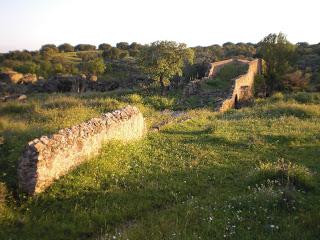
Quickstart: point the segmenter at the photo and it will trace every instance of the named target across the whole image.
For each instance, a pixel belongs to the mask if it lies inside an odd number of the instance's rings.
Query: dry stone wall
[[[128,106],[123,109],[104,114],[99,118],[94,118],[84,123],[69,128],[63,129],[51,136],[43,136],[28,143],[19,162],[18,169],[18,174],[19,184],[22,190],[30,194],[38,193],[43,191],[54,182],[53,181],[64,175],[86,160],[90,156],[97,154],[103,143],[109,140],[119,140],[128,141],[142,137],[145,131],[145,125],[142,113],[136,107]]]
[[[218,73],[220,69],[226,65],[234,62],[234,59],[228,59],[226,60],[220,61],[212,63],[211,64],[211,68],[210,68],[208,73],[207,76],[209,77],[213,77]]]
[[[228,64],[230,64],[234,62],[236,60],[232,59],[229,59],[225,60],[212,63],[211,64],[209,69],[207,72],[205,77],[191,81],[186,85],[183,91],[183,93],[184,97],[188,97],[192,95],[198,94],[201,87],[201,83],[204,81],[208,80],[209,78],[213,78],[219,71],[221,68]]]
[[[235,107],[238,102],[246,101],[253,97],[254,91],[254,81],[255,75],[260,74],[261,74],[262,64],[262,59],[256,59],[252,61],[248,61],[240,60],[243,62],[247,62],[249,66],[248,69],[247,73],[238,77],[233,80],[233,85],[230,91],[229,95],[221,104],[218,108],[220,112],[223,112]]]

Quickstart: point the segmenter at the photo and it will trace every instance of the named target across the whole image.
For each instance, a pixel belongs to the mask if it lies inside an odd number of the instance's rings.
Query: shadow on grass
[[[244,142],[238,141],[231,141],[221,137],[217,137],[213,135],[214,129],[215,128],[209,127],[206,128],[202,130],[185,131],[175,130],[164,130],[163,132],[164,134],[175,135],[180,135],[184,136],[184,139],[180,141],[186,144],[192,144],[207,145],[219,147],[224,146],[224,147],[228,146],[228,148],[232,149],[232,148],[240,150],[248,147],[248,144]]]
[[[314,117],[318,117],[317,113],[303,108],[305,107],[293,106],[274,106],[268,109],[258,109],[258,108],[253,112],[252,113],[251,109],[246,109],[238,111],[233,110],[225,113],[218,116],[218,119],[225,120],[229,120],[234,121],[232,120],[254,119],[261,119],[270,120],[279,118],[284,117],[295,117],[301,119],[308,119]]]
[[[218,174],[225,173],[221,177],[224,184],[228,184],[229,179],[226,173],[236,171],[236,169],[225,169],[221,166],[214,169],[206,169],[173,171],[165,173],[157,172],[146,174],[142,177],[133,174],[128,176],[120,182],[108,177],[99,180],[98,187],[92,187],[89,185],[80,187],[79,185],[70,179],[80,171],[86,168],[86,163],[72,173],[56,182],[54,186],[46,192],[39,195],[25,204],[22,211],[23,215],[19,218],[2,226],[2,230],[0,236],[15,239],[85,239],[97,237],[100,232],[109,231],[113,231],[116,226],[123,225],[136,221],[151,213],[155,214],[159,211],[173,207],[191,199],[196,196],[202,196],[207,194],[206,190],[215,185],[213,178]]]

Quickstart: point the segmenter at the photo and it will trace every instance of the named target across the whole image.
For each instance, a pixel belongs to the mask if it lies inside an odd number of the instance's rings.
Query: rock
[[[3,80],[8,80],[12,83],[16,84],[20,82],[20,80],[24,77],[23,74],[13,71],[5,71],[7,72],[3,72],[0,74],[0,78],[5,79]]]
[[[25,74],[21,80],[20,82],[27,84],[31,84],[30,83],[32,84],[36,82],[37,82],[38,78],[37,78],[36,74]]]
[[[17,99],[19,101],[25,101],[27,98],[27,96],[23,94],[24,95],[20,95]]]
[[[96,82],[98,79],[99,78],[95,75],[91,75],[89,79],[91,81]]]
[[[0,145],[3,145],[5,141],[4,137],[0,136]]]

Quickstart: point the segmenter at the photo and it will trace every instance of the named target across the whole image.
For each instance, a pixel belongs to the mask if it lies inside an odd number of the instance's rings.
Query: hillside
[[[316,239],[320,233],[319,196],[320,183],[318,158],[320,154],[320,95],[316,93],[276,94],[268,99],[257,99],[252,107],[217,114],[210,107],[196,108],[192,102],[181,104],[179,94],[166,96],[148,95],[141,92],[113,92],[106,93],[64,94],[38,94],[30,96],[26,103],[7,102],[0,105],[0,130],[5,142],[0,147],[0,163],[4,171],[0,178],[0,239],[213,239],[275,239]],[[157,131],[150,131],[143,140],[127,144],[113,142],[106,144],[99,156],[92,159],[55,183],[51,188],[33,199],[16,193],[16,165],[24,145],[30,140],[43,134],[53,133],[60,129],[128,104],[136,105],[144,113],[149,129],[164,121],[171,122]]]

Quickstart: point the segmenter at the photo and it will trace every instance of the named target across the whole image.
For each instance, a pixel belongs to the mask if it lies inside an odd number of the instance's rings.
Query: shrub
[[[6,187],[4,183],[0,182],[0,207],[2,203],[3,204],[4,204],[6,196],[7,196],[7,191]]]
[[[320,94],[318,93],[310,93],[301,92],[291,95],[293,99],[300,103],[310,103],[319,104],[320,102]]]
[[[284,94],[280,92],[278,92],[274,93],[271,97],[271,100],[274,101],[283,101],[285,97],[284,98]]]
[[[126,100],[130,103],[134,104],[141,103],[143,102],[143,98],[138,94],[130,94],[126,96],[125,100]]]
[[[291,73],[286,74],[283,79],[283,83],[285,90],[294,91],[298,91],[305,90],[307,87],[311,78],[311,74],[309,73],[302,72],[301,70],[298,70]]]
[[[145,104],[151,105],[153,107],[158,110],[162,110],[170,108],[172,108],[174,104],[174,100],[175,99],[166,97],[158,96],[150,96],[152,97],[147,97],[145,100]]]

